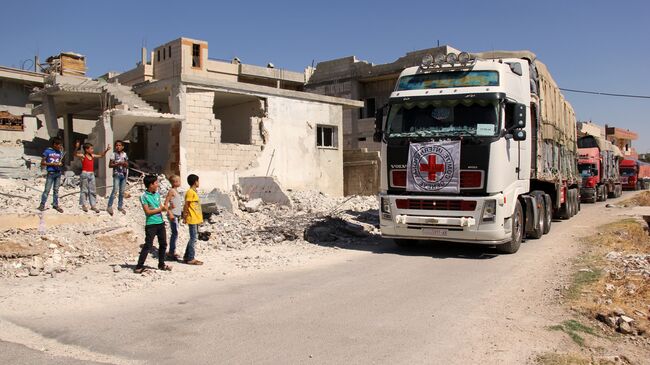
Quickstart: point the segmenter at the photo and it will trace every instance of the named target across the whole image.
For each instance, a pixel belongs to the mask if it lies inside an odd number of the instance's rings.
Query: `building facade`
[[[106,145],[118,139],[127,141],[131,160],[148,172],[180,174],[182,178],[193,172],[201,177],[202,187],[229,190],[239,177],[260,176],[275,176],[285,189],[316,190],[335,195],[343,195],[342,119],[344,110],[360,108],[362,102],[301,91],[310,73],[310,69],[300,72],[243,64],[237,60],[226,61],[208,58],[208,42],[186,38],[180,38],[155,48],[150,54],[143,48],[142,58],[135,68],[122,73],[109,73],[98,79],[58,74],[47,78],[44,88],[31,94],[32,100],[41,103],[37,111],[44,114],[50,126],[59,118],[63,118],[66,130],[72,128],[76,119],[88,119],[98,121],[87,139],[97,145]],[[99,166],[99,178],[110,185],[107,163]],[[73,137],[64,132],[64,144],[68,147]]]

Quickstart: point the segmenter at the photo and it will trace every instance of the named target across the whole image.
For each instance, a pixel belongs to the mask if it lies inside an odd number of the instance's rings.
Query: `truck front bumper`
[[[580,196],[581,200],[585,201],[586,200],[591,200],[595,198],[596,196],[596,189],[594,188],[590,188],[582,187],[584,188],[580,188]]]
[[[462,242],[491,245],[505,243],[511,241],[511,232],[510,215],[506,216],[503,196],[499,195],[484,197],[459,197],[380,195],[380,210],[381,208],[381,199],[387,199],[390,205],[390,212],[380,211],[380,227],[382,235],[388,238],[430,240],[439,241]],[[432,201],[469,200],[476,201],[475,209],[471,211],[459,210],[411,209],[397,209],[396,199],[402,199],[422,201]],[[496,200],[496,211],[493,221],[482,221],[483,211],[487,200]]]

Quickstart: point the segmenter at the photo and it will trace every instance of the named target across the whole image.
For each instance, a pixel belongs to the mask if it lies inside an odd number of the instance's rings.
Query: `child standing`
[[[175,253],[177,239],[178,237],[178,225],[182,214],[183,206],[182,195],[177,191],[181,184],[180,176],[172,175],[169,180],[172,186],[166,197],[164,205],[168,207],[168,218],[171,230],[171,233],[169,245],[169,252],[166,256],[167,260],[178,261],[179,259],[179,255]]]
[[[145,226],[145,243],[142,247],[136,267],[133,272],[140,274],[145,271],[144,264],[148,254],[152,247],[154,238],[157,237],[159,246],[158,259],[158,269],[166,271],[171,271],[171,267],[165,264],[164,258],[167,244],[165,227],[162,213],[167,210],[165,206],[161,206],[160,197],[158,190],[159,184],[156,176],[152,175],[146,175],[143,180],[146,189],[140,199],[146,217]]]
[[[41,166],[46,168],[47,173],[45,185],[40,204],[38,208],[41,211],[45,210],[45,206],[50,190],[53,190],[53,200],[52,207],[60,213],[63,213],[63,209],[58,206],[58,192],[62,175],[61,171],[63,164],[62,142],[60,138],[54,137],[51,141],[52,146],[47,148],[42,155]]]
[[[201,207],[197,190],[199,186],[199,178],[196,174],[191,174],[187,177],[187,181],[190,187],[185,195],[185,202],[182,214],[183,219],[187,225],[188,224],[190,237],[183,258],[185,263],[191,265],[201,265],[204,263],[195,259],[195,244],[197,240],[198,232],[198,225],[202,223],[203,219]]]
[[[80,144],[77,140],[75,147],[75,156],[82,159],[82,172],[80,178],[81,191],[80,198],[80,204],[84,212],[88,212],[88,208],[86,205],[86,200],[88,200],[93,211],[100,213],[96,206],[96,190],[94,170],[94,159],[104,157],[111,147],[108,145],[101,155],[94,154],[94,146],[90,143],[85,143],[83,146],[83,153],[78,152]]]
[[[109,162],[109,167],[113,169],[113,185],[107,206],[107,212],[112,216],[114,212],[112,206],[117,192],[118,195],[118,209],[121,213],[126,214],[126,212],[123,207],[124,192],[128,175],[128,157],[124,150],[124,142],[119,140],[115,142],[115,151],[112,155]]]

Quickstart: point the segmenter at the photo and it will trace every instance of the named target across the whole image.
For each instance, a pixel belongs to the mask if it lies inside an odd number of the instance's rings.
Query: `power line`
[[[574,89],[560,88],[560,90],[570,92],[589,94],[597,95],[610,96],[620,97],[635,98],[650,99],[650,96],[644,95],[619,94],[613,93],[598,92],[594,91],[578,90]]]

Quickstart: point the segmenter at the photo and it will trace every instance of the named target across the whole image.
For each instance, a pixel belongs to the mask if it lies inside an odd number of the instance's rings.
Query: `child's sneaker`
[[[120,208],[118,209],[122,214],[126,215],[126,210],[124,208]]]
[[[63,209],[61,207],[57,206],[53,207],[53,208],[60,213],[63,213]]]
[[[96,207],[91,207],[91,211],[92,209],[95,213],[99,213],[101,211]]]
[[[39,205],[37,209],[40,211],[44,211],[45,210],[45,206],[43,205]]]
[[[109,215],[113,216],[114,212],[112,207],[108,207],[106,210],[109,214]]]
[[[87,206],[82,206],[82,210],[85,212],[88,212],[89,210]]]

